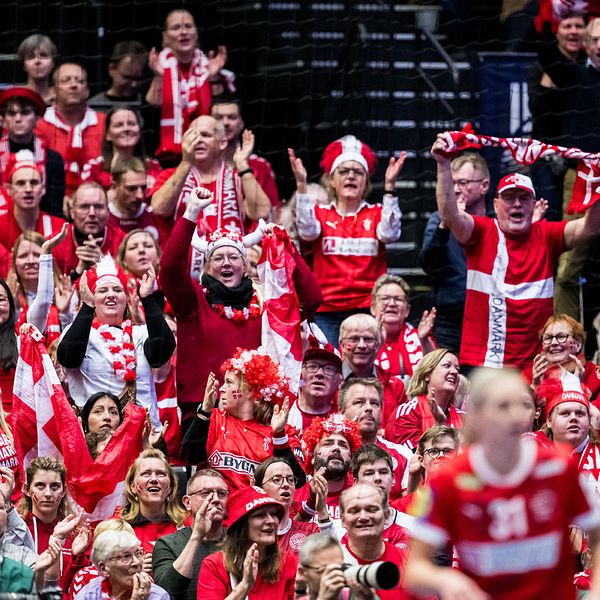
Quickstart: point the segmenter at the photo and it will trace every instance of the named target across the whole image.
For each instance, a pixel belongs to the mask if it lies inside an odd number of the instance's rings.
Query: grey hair
[[[361,327],[370,329],[377,340],[378,347],[380,347],[383,341],[381,331],[376,319],[371,315],[363,313],[357,313],[348,317],[341,323],[340,327],[339,340],[343,340],[349,328],[357,328]]]
[[[91,561],[98,569],[100,563],[106,563],[110,558],[113,553],[134,548],[140,545],[140,540],[133,534],[127,531],[111,530],[103,533],[94,540],[91,556]]]
[[[333,547],[340,547],[339,541],[329,533],[319,532],[308,536],[301,545],[299,551],[299,563],[303,566],[309,566],[308,564],[312,555],[317,552]]]

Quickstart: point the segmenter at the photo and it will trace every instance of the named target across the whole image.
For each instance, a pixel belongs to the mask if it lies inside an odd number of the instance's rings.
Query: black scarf
[[[240,285],[235,287],[228,287],[210,275],[204,273],[201,278],[202,285],[207,291],[206,295],[208,301],[211,305],[220,304],[237,309],[247,308],[254,293],[254,289],[252,284],[252,280],[246,276],[243,276]]]

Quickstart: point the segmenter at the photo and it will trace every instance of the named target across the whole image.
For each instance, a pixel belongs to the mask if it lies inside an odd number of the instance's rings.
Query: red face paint
[[[232,393],[232,398],[236,400],[239,400],[242,396],[242,392],[239,390],[233,390]]]

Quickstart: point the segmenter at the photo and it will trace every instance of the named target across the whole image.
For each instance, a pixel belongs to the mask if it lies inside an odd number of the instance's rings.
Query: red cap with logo
[[[532,194],[535,199],[536,195],[532,181],[528,176],[518,173],[513,173],[505,176],[501,179],[497,189],[497,195],[511,189],[519,189],[524,190]]]
[[[281,522],[285,512],[285,509],[283,505],[274,499],[267,495],[263,489],[257,486],[248,486],[237,489],[230,496],[227,505],[227,509],[226,526],[229,528],[252,511],[265,506],[275,506],[278,511],[278,516]]]
[[[554,408],[560,404],[568,402],[574,402],[583,404],[589,411],[590,407],[589,396],[589,390],[586,386],[581,384],[578,376],[567,371],[559,366],[556,366],[546,371],[542,382],[535,392],[537,396],[546,400],[546,414],[549,416]]]

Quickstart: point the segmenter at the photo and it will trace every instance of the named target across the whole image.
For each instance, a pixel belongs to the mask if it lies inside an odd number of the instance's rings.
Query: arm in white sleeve
[[[383,243],[389,243],[399,240],[401,233],[401,222],[402,214],[399,205],[397,196],[384,196],[381,220],[377,228],[377,238]]]
[[[52,305],[54,290],[52,254],[41,254],[40,256],[37,295],[28,310],[27,315],[27,322],[31,323],[42,333],[45,329],[51,303]]]
[[[297,194],[296,215],[296,221],[299,237],[305,241],[312,241],[318,238],[321,233],[321,227],[320,222],[316,219],[315,210],[315,203],[311,201],[307,194]]]

